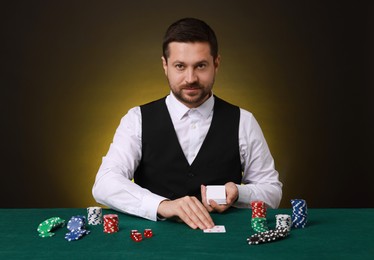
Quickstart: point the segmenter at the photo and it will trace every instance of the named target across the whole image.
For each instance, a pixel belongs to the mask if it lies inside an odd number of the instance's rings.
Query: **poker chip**
[[[78,216],[72,216],[70,220],[68,221],[67,228],[70,232],[65,234],[65,239],[70,242],[71,241],[75,241],[80,239],[84,236],[90,233],[90,231],[86,230],[86,217],[81,215],[76,215]]]
[[[301,199],[293,199],[291,200],[292,208],[292,227],[295,228],[305,228],[306,224],[307,224],[308,218],[307,205],[305,200]]]
[[[268,230],[266,215],[266,206],[264,202],[262,201],[252,201],[251,204],[252,212],[251,225],[252,229],[256,232],[264,232]]]
[[[256,217],[251,219],[251,225],[252,229],[256,232],[263,232],[268,230],[267,221],[267,219],[266,218],[262,218]]]
[[[80,230],[75,230],[68,233],[66,233],[65,238],[66,240],[70,242],[70,241],[74,241],[78,240],[84,236],[85,235],[89,234],[90,232],[90,231],[82,229]]]
[[[54,236],[56,234],[54,233],[48,232],[50,233],[39,233],[39,236],[43,238],[50,237]]]
[[[44,238],[51,237],[55,235],[52,231],[60,227],[63,227],[65,224],[65,220],[64,220],[59,217],[52,217],[50,218],[45,220],[39,224],[37,230],[38,232],[40,237]]]
[[[71,231],[85,229],[86,223],[86,217],[81,215],[77,215],[79,216],[72,216],[70,220],[69,220],[67,224],[67,228]]]
[[[104,221],[104,230],[102,230],[106,233],[115,233],[119,231],[119,222],[118,215],[116,214],[108,214],[103,216]]]
[[[268,230],[264,232],[260,232],[255,234],[248,238],[247,239],[247,243],[250,245],[258,245],[258,244],[271,242],[282,239],[288,236],[289,234],[289,232],[287,228],[277,228],[279,229],[269,230]]]
[[[101,219],[103,218],[102,213],[102,208],[100,207],[89,207],[87,208],[87,212],[88,224],[91,225],[98,225],[102,224],[103,220]]]
[[[253,201],[251,202],[252,214],[252,218],[266,218],[266,206],[264,202],[262,201]]]
[[[75,241],[80,239],[83,235],[80,231],[81,230],[75,230],[77,231],[72,231],[68,233],[65,235],[65,239],[69,241],[69,242],[71,241]]]
[[[288,231],[291,231],[292,223],[291,216],[287,214],[278,214],[274,217],[276,217],[276,229],[287,228]]]

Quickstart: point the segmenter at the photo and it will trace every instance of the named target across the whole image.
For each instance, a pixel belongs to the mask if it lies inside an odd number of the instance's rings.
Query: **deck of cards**
[[[223,185],[210,185],[206,186],[206,194],[207,204],[210,205],[210,200],[214,200],[217,204],[226,204],[226,195],[225,186]]]

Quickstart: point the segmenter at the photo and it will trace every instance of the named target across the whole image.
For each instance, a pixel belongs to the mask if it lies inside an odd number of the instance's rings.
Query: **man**
[[[249,207],[252,200],[263,200],[269,207],[278,208],[282,194],[282,185],[279,181],[278,173],[274,168],[274,162],[259,126],[251,113],[228,103],[213,95],[212,90],[215,78],[220,62],[217,40],[214,32],[204,21],[191,18],[186,18],[173,23],[168,29],[164,37],[162,63],[171,91],[167,97],[130,110],[122,119],[106,157],[104,157],[93,188],[93,195],[96,201],[116,210],[152,220],[174,218],[184,222],[193,229],[213,228],[214,224],[209,212],[223,212],[232,206],[239,207]],[[208,203],[206,199],[206,185],[226,185],[226,204],[220,205],[212,200]]]

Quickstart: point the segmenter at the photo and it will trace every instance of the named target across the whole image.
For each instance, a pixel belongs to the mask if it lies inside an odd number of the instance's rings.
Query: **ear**
[[[217,73],[219,65],[220,65],[221,57],[222,56],[218,55],[215,60],[214,63],[215,68],[215,72]]]
[[[167,61],[163,56],[161,57],[164,71],[164,72],[167,77]]]

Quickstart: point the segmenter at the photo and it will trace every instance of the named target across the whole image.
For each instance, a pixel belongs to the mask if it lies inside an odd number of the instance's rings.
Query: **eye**
[[[197,68],[197,69],[201,70],[206,68],[207,66],[207,64],[203,63],[201,63],[196,66]]]
[[[176,63],[175,68],[180,71],[184,69],[186,67],[182,64],[177,64]]]

